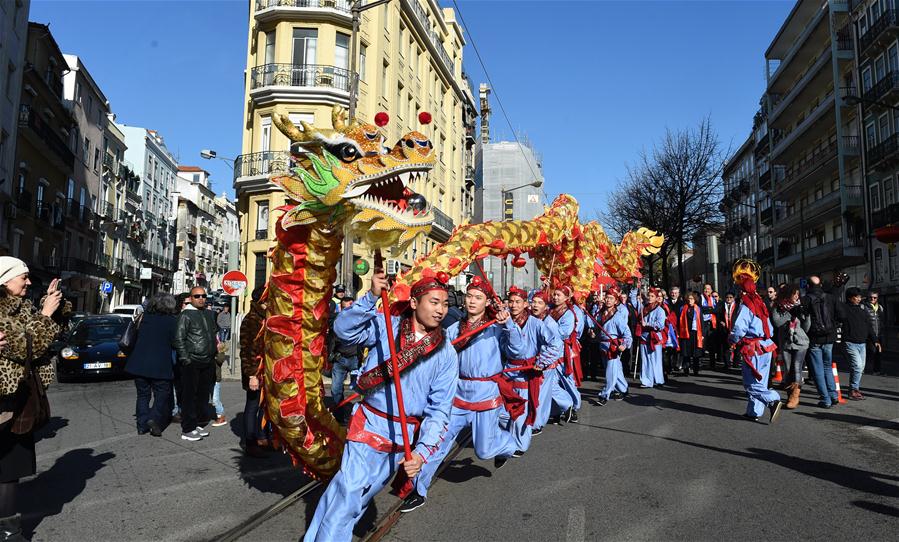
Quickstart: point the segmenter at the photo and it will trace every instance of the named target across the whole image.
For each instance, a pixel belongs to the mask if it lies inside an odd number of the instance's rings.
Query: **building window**
[[[97,148],[94,151],[94,169],[99,172],[100,156],[100,150],[101,149]]]
[[[293,54],[292,61],[294,65],[316,64],[317,29],[313,29],[295,28],[293,31]]]
[[[867,144],[872,147],[877,144],[876,131],[875,125],[872,121],[871,123],[867,124],[865,128],[866,134]]]
[[[7,67],[7,73],[6,86],[5,91],[7,96],[11,101],[13,97],[12,94],[13,89],[12,84],[15,80],[15,76],[16,68],[15,64],[10,61]]]
[[[366,66],[367,46],[360,43],[359,70],[358,68],[359,78],[360,81],[366,81]]]
[[[872,183],[869,188],[869,198],[872,211],[876,211],[880,209],[880,196],[879,183]]]
[[[885,57],[882,53],[875,61],[874,68],[875,66],[875,72],[874,76],[875,80],[879,81],[885,77],[886,73],[885,67],[886,63]]]
[[[895,202],[894,185],[893,178],[889,177],[882,181],[883,187],[883,204],[884,208],[888,207]]]
[[[872,85],[873,85],[871,69],[870,67],[865,67],[862,72],[862,92],[866,92],[871,89]]]
[[[879,131],[880,141],[882,142],[886,141],[889,137],[890,133],[890,119],[888,114],[884,114],[879,117]]]
[[[267,276],[266,271],[267,260],[265,252],[254,253],[255,258],[254,275],[254,290],[265,285]]]
[[[275,43],[276,33],[274,29],[272,31],[265,33],[264,64],[273,64],[275,61]]]
[[[337,33],[336,36],[335,61],[335,66],[339,68],[346,69],[348,68],[349,51],[349,36],[341,33]]]
[[[387,97],[388,79],[388,72],[389,64],[385,61],[382,65],[382,69],[380,87],[380,91],[382,96],[386,98]]]
[[[257,212],[256,223],[257,239],[259,232],[265,232],[266,237],[267,235],[269,223],[269,203],[267,200],[257,201]]]

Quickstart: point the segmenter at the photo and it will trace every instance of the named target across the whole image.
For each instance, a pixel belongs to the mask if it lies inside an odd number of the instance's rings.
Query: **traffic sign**
[[[238,270],[231,270],[224,274],[222,281],[222,287],[226,294],[234,296],[237,295],[246,288],[248,284],[248,280],[245,274]]]
[[[102,293],[107,294],[108,294],[112,293],[113,289],[113,284],[109,281],[103,281],[101,289]]]

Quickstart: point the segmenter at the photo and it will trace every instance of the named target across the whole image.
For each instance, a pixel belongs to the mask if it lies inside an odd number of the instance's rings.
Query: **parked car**
[[[144,310],[142,305],[136,304],[129,304],[125,305],[120,305],[115,308],[111,312],[111,314],[117,314],[130,316],[132,319],[136,319]]]
[[[123,374],[127,355],[119,350],[118,343],[129,323],[129,318],[118,315],[104,315],[100,316],[88,316],[80,320],[68,335],[58,343],[57,369],[58,381],[65,382],[80,377]]]

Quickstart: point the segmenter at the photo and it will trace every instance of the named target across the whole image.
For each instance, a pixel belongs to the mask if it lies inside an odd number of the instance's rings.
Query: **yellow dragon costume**
[[[339,468],[345,432],[325,406],[322,377],[331,293],[347,221],[358,237],[374,249],[390,247],[399,252],[419,234],[428,232],[434,217],[423,197],[411,191],[410,184],[433,168],[437,154],[427,136],[413,130],[391,147],[385,146],[385,137],[377,126],[348,119],[344,109],[334,106],[331,129],[321,129],[303,122],[298,129],[285,115],[275,114],[272,122],[292,141],[290,167],[271,178],[291,200],[276,224],[276,246],[271,250],[272,270],[268,285],[266,322],[258,340],[263,341],[261,366],[265,415],[281,445],[310,477],[329,479]],[[581,295],[592,289],[602,264],[608,275],[623,282],[639,274],[640,255],[657,252],[663,239],[645,228],[627,234],[619,245],[612,244],[598,223],[579,224],[577,200],[568,195],[560,195],[542,216],[528,221],[494,222],[458,225],[448,241],[417,260],[398,280],[393,292],[394,299],[408,297],[408,287],[428,269],[454,276],[468,269],[473,260],[490,255],[498,257],[532,255],[541,271],[555,275]]]

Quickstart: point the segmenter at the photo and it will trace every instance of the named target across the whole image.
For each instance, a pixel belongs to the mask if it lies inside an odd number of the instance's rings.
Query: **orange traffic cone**
[[[837,366],[836,362],[832,362],[832,369],[836,390],[838,394],[838,402],[841,404],[845,404],[847,401],[843,398],[840,385]]]
[[[782,383],[783,379],[783,365],[782,360],[779,355],[776,359],[775,373],[772,379],[772,383],[778,384]]]

